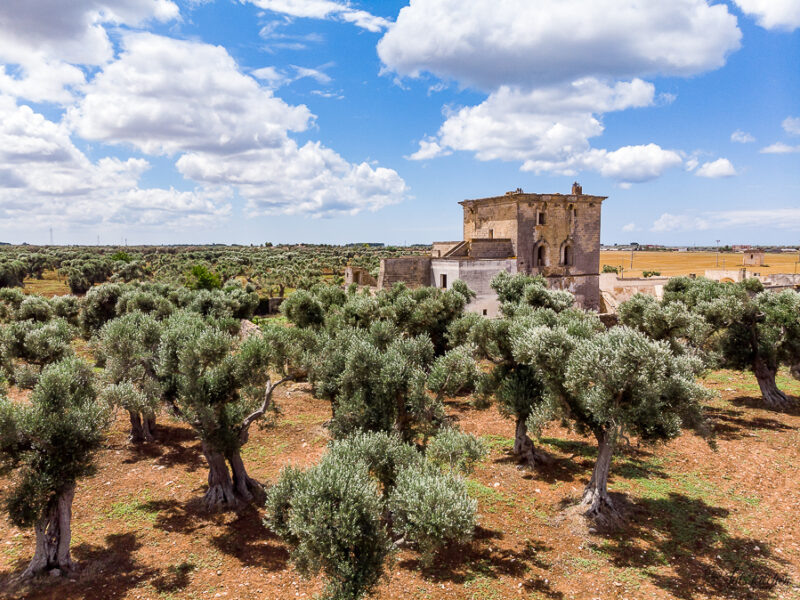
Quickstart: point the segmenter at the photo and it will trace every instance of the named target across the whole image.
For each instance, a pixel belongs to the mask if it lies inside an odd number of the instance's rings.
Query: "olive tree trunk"
[[[153,433],[155,429],[156,419],[154,415],[146,416],[141,413],[133,411],[129,411],[131,426],[129,441],[137,443],[144,442],[151,442],[155,440]]]
[[[514,445],[512,450],[513,454],[530,466],[532,467],[538,464],[548,464],[552,462],[551,457],[536,448],[533,441],[529,438],[526,422],[526,418],[520,417],[516,417],[516,424]]]
[[[775,379],[776,379],[777,369],[770,368],[762,358],[756,357],[753,366],[753,370],[759,385],[765,404],[769,407],[776,410],[784,410],[790,407],[792,403],[782,391],[777,387]]]
[[[595,433],[598,443],[598,454],[591,478],[584,491],[581,504],[587,507],[583,515],[602,526],[615,527],[622,519],[608,492],[607,486],[611,463],[615,447],[615,439],[607,432]]]
[[[221,510],[227,508],[234,508],[240,505],[235,493],[231,476],[224,455],[211,447],[205,440],[202,444],[202,450],[209,466],[208,489],[203,499],[204,506],[210,510]]]
[[[21,578],[25,579],[33,577],[41,573],[57,569],[59,574],[67,575],[72,573],[74,568],[70,554],[71,526],[71,510],[75,489],[74,483],[53,501],[48,508],[45,516],[35,524],[36,547],[34,555],[26,570],[22,573]]]

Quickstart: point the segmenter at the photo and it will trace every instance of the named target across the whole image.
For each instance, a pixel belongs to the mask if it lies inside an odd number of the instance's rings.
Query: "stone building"
[[[761,250],[746,250],[743,255],[743,266],[764,266],[765,257],[765,253]]]
[[[382,260],[377,287],[388,287],[400,280],[411,286],[431,285],[446,289],[456,278],[464,281],[478,296],[468,309],[491,316],[497,313],[498,303],[494,291],[488,286],[491,280],[501,269],[511,273],[542,274],[551,288],[570,290],[575,295],[577,303],[584,308],[598,309],[600,304],[599,267],[601,207],[606,197],[583,194],[581,186],[575,183],[570,194],[528,194],[519,189],[501,196],[462,201],[463,215],[463,241],[433,242],[431,256],[398,257]]]

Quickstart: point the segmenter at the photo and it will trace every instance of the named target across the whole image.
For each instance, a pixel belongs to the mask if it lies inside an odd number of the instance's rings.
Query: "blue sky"
[[[64,3],[29,0],[0,5],[0,241],[47,243],[51,226],[56,243],[179,243],[348,242],[424,243],[461,237],[460,200],[498,194],[519,187],[531,192],[566,192],[577,178],[587,193],[610,196],[604,205],[602,241],[680,244],[747,243],[800,244],[800,0],[672,0],[470,0],[361,1],[327,0],[80,0]]]

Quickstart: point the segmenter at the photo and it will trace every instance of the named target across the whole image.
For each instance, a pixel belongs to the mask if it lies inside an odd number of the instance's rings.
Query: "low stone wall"
[[[503,259],[515,256],[512,243],[510,239],[474,239],[470,241],[469,257],[477,259]]]
[[[372,277],[366,269],[358,267],[346,266],[344,274],[345,285],[350,285],[354,283],[358,285],[371,286],[376,286],[377,282],[374,277]]]
[[[377,287],[382,289],[391,287],[394,283],[403,282],[410,287],[426,286],[431,285],[431,256],[407,256],[381,259]]]

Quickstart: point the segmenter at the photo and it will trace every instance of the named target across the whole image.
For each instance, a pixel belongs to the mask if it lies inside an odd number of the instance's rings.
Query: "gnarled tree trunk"
[[[35,525],[36,549],[33,558],[21,577],[29,578],[41,573],[57,569],[60,574],[67,575],[73,573],[74,567],[70,555],[71,525],[71,510],[75,489],[74,483],[59,495],[55,501],[48,507],[46,515]]]
[[[607,489],[608,478],[612,459],[615,447],[615,439],[607,432],[599,432],[594,434],[598,441],[598,455],[591,478],[584,491],[581,504],[587,507],[584,515],[600,525],[613,528],[622,521],[622,517],[615,507]]]
[[[129,437],[129,441],[137,443],[142,442],[150,442],[154,441],[154,432],[156,420],[155,416],[145,416],[137,412],[129,411],[131,426],[131,432]]]
[[[239,501],[235,493],[232,481],[224,455],[212,449],[208,443],[202,442],[202,449],[209,466],[208,489],[202,501],[208,510],[218,510],[238,507]]]
[[[263,486],[257,481],[248,475],[238,450],[229,456],[228,460],[231,466],[233,477],[233,484],[236,495],[244,502],[248,502],[252,501],[254,497],[260,497],[263,492]]]
[[[537,449],[528,435],[526,422],[526,418],[520,417],[516,417],[515,439],[513,449],[513,454],[532,467],[540,463],[548,464],[552,462],[551,458],[545,453]]]
[[[783,410],[789,408],[792,403],[782,391],[777,386],[775,381],[777,370],[770,368],[762,358],[757,356],[753,365],[753,370],[759,385],[765,404],[769,407],[776,410]]]

